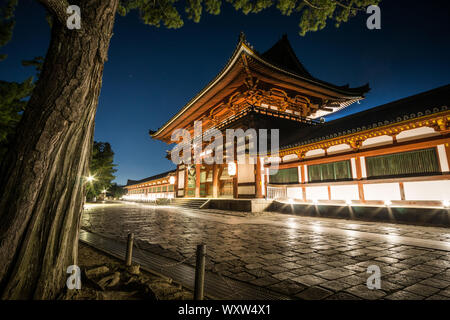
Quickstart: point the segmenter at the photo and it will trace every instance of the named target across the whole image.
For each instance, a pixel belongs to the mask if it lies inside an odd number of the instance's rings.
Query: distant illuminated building
[[[124,188],[127,190],[127,194],[122,197],[127,200],[142,201],[152,201],[158,199],[171,199],[175,197],[174,186],[175,180],[175,175],[176,171],[174,170],[160,174],[136,181],[134,180],[128,180],[127,184]]]

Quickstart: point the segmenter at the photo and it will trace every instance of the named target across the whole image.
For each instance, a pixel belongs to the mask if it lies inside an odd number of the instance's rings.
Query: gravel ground
[[[140,270],[138,274],[132,274],[123,266],[123,262],[118,259],[80,242],[79,245],[79,266],[83,273],[82,280],[82,286],[80,290],[68,290],[61,298],[65,300],[181,300],[192,299],[192,292],[175,283],[170,279],[148,272]],[[105,268],[106,266],[109,271],[94,277],[85,276],[87,271],[96,269],[100,267]],[[120,279],[119,283],[111,284],[111,281],[105,281],[109,278],[113,279],[116,274]]]

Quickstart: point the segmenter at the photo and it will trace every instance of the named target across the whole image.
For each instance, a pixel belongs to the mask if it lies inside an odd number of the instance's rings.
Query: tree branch
[[[337,5],[350,10],[364,11],[365,12],[366,10],[359,8],[346,5],[343,4],[336,0],[333,0]]]
[[[70,4],[65,0],[38,0],[41,4],[45,6],[45,7],[56,19],[59,23],[64,24],[66,23],[67,17],[67,8],[68,8]]]
[[[306,4],[312,8],[321,10],[324,8],[318,7],[312,4],[308,1],[307,0],[303,0]]]
[[[335,3],[339,6],[350,10],[362,11],[366,11],[365,10],[357,7],[353,7],[351,6],[345,5],[336,0],[330,0],[330,1]],[[320,10],[323,10],[324,8],[316,6],[311,3],[307,0],[303,0],[306,4],[312,8]]]

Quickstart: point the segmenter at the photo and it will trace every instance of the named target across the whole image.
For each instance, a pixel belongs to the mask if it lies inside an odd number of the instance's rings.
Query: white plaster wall
[[[266,159],[265,162],[268,163],[277,163],[281,162],[281,158],[279,157],[270,157]]]
[[[282,158],[283,162],[287,162],[297,160],[298,158],[299,157],[295,154],[291,154],[286,156],[285,156]]]
[[[404,184],[405,200],[450,200],[450,180],[440,180],[438,181],[425,181],[409,182],[405,182]]]
[[[317,186],[315,187],[306,187],[306,196],[307,200],[327,200],[329,199],[328,194],[328,187],[326,186]]]
[[[251,195],[255,194],[255,187],[253,186],[238,186],[238,194],[243,195]]]
[[[367,178],[367,174],[365,161],[365,157],[360,157],[360,161],[361,171],[362,178]]]
[[[364,194],[365,200],[401,200],[400,187],[398,183],[381,183],[377,184],[367,184],[363,185]]]
[[[252,164],[238,164],[238,169],[237,174],[238,182],[240,183],[255,182],[254,165]]]
[[[381,145],[392,144],[393,142],[393,137],[386,135],[381,135],[383,136],[379,136],[371,138],[366,139],[362,144],[361,148],[363,149],[364,148],[377,146]]]
[[[445,145],[442,144],[437,146],[438,153],[441,170],[443,172],[448,172],[449,170],[448,159],[448,155],[446,154]]]
[[[351,163],[352,175],[353,179],[357,179],[357,175],[356,162],[356,158],[351,158],[350,161],[351,159]]]
[[[419,127],[421,128],[417,128],[403,131],[396,136],[397,142],[407,141],[422,138],[439,135],[440,133],[435,131],[433,128],[427,127]]]
[[[183,189],[184,188],[185,176],[185,171],[183,170],[178,172],[178,187],[179,189]]]
[[[347,144],[340,144],[328,148],[327,150],[327,154],[330,155],[343,152],[351,151],[353,149]]]
[[[311,150],[305,153],[305,158],[309,158],[321,156],[325,155],[325,150],[323,149],[314,149],[316,150]]]
[[[288,198],[297,199],[303,199],[303,195],[302,188],[300,187],[287,187],[287,196]]]
[[[334,200],[359,200],[359,196],[358,185],[335,185],[337,186],[332,186],[330,187],[331,195],[331,199]]]

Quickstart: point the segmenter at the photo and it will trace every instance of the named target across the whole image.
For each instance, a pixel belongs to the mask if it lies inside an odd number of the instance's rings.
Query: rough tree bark
[[[67,267],[77,262],[77,247],[79,226],[84,198],[84,185],[87,172],[93,137],[95,115],[102,82],[103,67],[106,60],[116,12],[118,0],[95,0],[77,1],[81,9],[81,30],[69,30],[66,26],[66,0],[40,0],[54,16],[50,45],[40,78],[29,102],[18,129],[18,134],[13,148],[6,157],[0,170],[0,282],[0,298],[5,299],[53,299],[62,291],[68,276]]]

